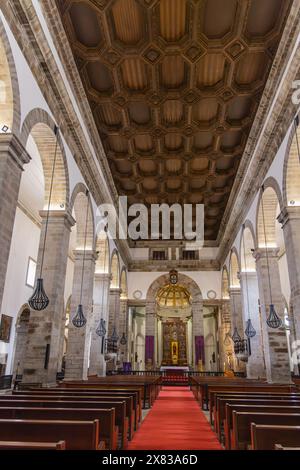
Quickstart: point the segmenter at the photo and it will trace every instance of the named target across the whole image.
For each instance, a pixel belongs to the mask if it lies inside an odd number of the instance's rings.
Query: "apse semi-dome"
[[[188,290],[183,286],[178,284],[174,285],[168,284],[163,287],[158,291],[157,298],[157,303],[159,307],[164,307],[183,308],[187,307],[191,305],[191,296]]]

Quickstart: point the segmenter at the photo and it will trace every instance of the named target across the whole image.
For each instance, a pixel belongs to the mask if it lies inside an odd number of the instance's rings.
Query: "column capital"
[[[231,298],[232,295],[240,295],[241,293],[241,287],[239,286],[230,286],[228,290],[229,290],[229,294]]]
[[[112,275],[109,273],[105,273],[95,272],[95,273],[94,277],[95,281],[110,282],[112,278]]]
[[[121,295],[122,291],[123,290],[119,287],[110,287],[110,294],[113,295],[117,294]]]
[[[255,279],[257,278],[257,274],[256,271],[241,271],[240,274],[240,278],[241,280],[246,279],[247,276],[247,280]]]
[[[62,219],[64,219],[65,224],[68,229],[71,230],[71,227],[75,225],[76,221],[75,220],[69,212],[70,211],[62,210],[50,210],[49,215],[49,220],[54,221],[58,221]],[[46,220],[47,216],[47,210],[42,210],[38,213],[42,219],[42,221]]]
[[[285,206],[280,213],[277,218],[278,222],[282,225],[282,229],[285,225],[285,224],[291,220],[300,220],[300,206]]]
[[[23,165],[30,162],[31,158],[26,149],[17,136],[13,134],[0,134],[0,157],[5,154],[5,155],[9,155],[20,168],[23,169]]]
[[[267,257],[268,255],[268,258],[278,258],[278,256],[280,249],[277,247],[267,248],[263,247],[265,248],[258,248],[253,251],[253,255],[256,261],[256,262]]]
[[[95,261],[96,261],[96,254],[95,250],[85,249],[87,250],[81,250],[74,249],[73,252],[75,259],[81,261],[84,256],[86,260]]]

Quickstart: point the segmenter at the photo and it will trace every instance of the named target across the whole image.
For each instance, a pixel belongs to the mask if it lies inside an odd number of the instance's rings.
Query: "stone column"
[[[285,247],[288,267],[291,292],[292,315],[289,315],[292,324],[294,324],[295,330],[295,339],[300,341],[300,207],[296,206],[294,207],[290,206],[284,208],[277,219],[282,225],[285,243]]]
[[[258,310],[258,300],[259,296],[258,287],[257,276],[256,272],[250,271],[252,272],[241,272],[240,275],[242,294],[242,299],[244,323],[244,331],[250,314],[251,322],[256,332],[256,335],[250,339],[251,355],[249,356],[246,368],[247,370],[247,377],[250,378],[256,379],[260,377],[265,377],[265,372],[263,350],[262,343],[260,314]],[[249,313],[248,310],[248,303],[247,296],[249,299]],[[248,283],[248,289],[246,288]]]
[[[96,334],[96,329],[98,328],[101,319],[105,320],[106,331],[108,328],[109,304],[109,294],[111,277],[110,274],[104,273],[96,273],[94,279],[94,295],[93,318],[92,333],[90,355],[89,375],[106,376],[106,366],[104,354],[105,354],[105,348],[103,355],[101,351],[102,345],[102,338]],[[103,341],[105,341],[104,337]]]
[[[202,301],[198,301],[196,302],[192,302],[192,328],[193,350],[193,364],[196,369],[198,365],[197,363],[196,352],[197,345],[196,347],[196,344],[197,338],[202,337],[203,339],[203,348],[204,346],[204,335],[203,312],[203,305]],[[204,370],[205,368],[206,364],[204,360],[203,365]],[[207,359],[206,357],[205,360]]]
[[[127,342],[124,346],[120,344],[120,355],[121,361],[127,362],[128,360],[128,306],[128,299],[126,298],[122,298],[122,294],[120,300],[120,318],[119,322],[120,340],[124,332]]]
[[[31,309],[28,333],[28,338],[26,351],[24,361],[23,382],[40,382],[47,385],[56,383],[56,374],[59,366],[58,364],[62,330],[61,323],[63,317],[65,281],[70,234],[71,228],[75,222],[68,212],[62,211],[51,211],[49,216],[47,237],[44,258],[44,265],[42,274],[44,281],[44,288],[49,300],[49,304],[47,308],[39,312]],[[42,218],[42,225],[37,267],[37,276],[39,276],[39,272],[43,246],[47,212],[43,210],[40,214]]]
[[[108,330],[108,334],[109,338],[112,334],[115,326],[117,334],[118,335],[120,340],[121,335],[119,326],[120,318],[120,298],[121,292],[122,292],[120,288],[110,288],[109,295],[109,309]]]
[[[231,337],[234,332],[234,330],[236,327],[241,338],[241,339],[245,339],[244,331],[245,327],[243,320],[242,299],[241,288],[237,286],[231,286],[229,289],[230,300],[231,320]],[[236,372],[244,372],[246,367],[245,362],[241,361],[234,355],[233,358],[234,358],[233,363],[235,373]]]
[[[231,327],[230,304],[230,299],[226,300],[222,300],[222,304],[219,310],[218,332],[219,342],[220,365],[220,369],[223,371],[228,369],[231,365],[233,354],[233,344],[231,339]]]
[[[96,258],[94,250],[86,250],[85,255],[83,250],[75,250],[74,253],[75,260],[72,291],[70,319],[68,333],[68,340],[66,356],[65,380],[87,380],[89,353],[92,320],[93,288],[94,282],[95,262]],[[73,325],[72,320],[76,314],[79,303],[82,303],[84,316],[87,320],[85,327],[78,328]],[[81,291],[83,260],[85,256],[82,290],[82,299],[80,299]]]
[[[155,345],[156,323],[156,301],[146,302],[146,314],[145,323],[146,321],[145,330],[145,367],[154,367],[157,361],[157,357],[155,355]],[[136,336],[133,337],[136,338]]]
[[[110,338],[113,332],[114,327],[119,338],[117,345],[119,348],[120,334],[119,324],[120,308],[120,296],[121,292],[122,292],[120,288],[110,288],[109,299],[109,308],[108,331],[108,338]],[[111,371],[115,370],[118,366],[118,361],[119,357],[118,352],[112,352],[108,351],[106,358],[109,359],[106,364],[107,371]]]
[[[255,250],[254,255],[256,262],[256,268],[258,281],[261,310],[262,334],[265,361],[266,365],[266,373],[267,381],[271,383],[291,383],[291,377],[288,351],[287,338],[284,326],[284,306],[281,288],[278,261],[279,248],[263,248]],[[269,315],[269,308],[271,300],[269,284],[267,260],[266,253],[268,253],[270,279],[272,295],[272,299],[277,315],[282,319],[283,325],[280,329],[275,329],[269,328],[266,322]]]
[[[0,134],[0,244],[1,248],[0,265],[0,312],[2,301],[5,281],[13,229],[17,204],[23,165],[29,162],[30,158],[25,149],[16,137],[11,134]]]

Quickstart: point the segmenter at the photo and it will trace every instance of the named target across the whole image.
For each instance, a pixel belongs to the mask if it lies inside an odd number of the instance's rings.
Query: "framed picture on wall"
[[[13,318],[10,316],[4,314],[3,313],[1,317],[0,328],[0,341],[3,341],[8,343],[10,339],[10,337],[12,322]]]

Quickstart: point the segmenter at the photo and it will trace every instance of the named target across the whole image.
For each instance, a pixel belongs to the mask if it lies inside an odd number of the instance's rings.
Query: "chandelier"
[[[75,327],[78,328],[84,327],[87,321],[86,317],[84,316],[82,302],[83,285],[84,275],[85,258],[86,252],[86,241],[87,237],[88,219],[89,206],[89,202],[88,198],[89,192],[90,191],[86,190],[87,203],[86,214],[85,227],[84,248],[82,267],[81,282],[80,299],[79,306],[78,304],[76,315],[73,317],[72,322]]]
[[[34,310],[39,311],[46,309],[49,304],[49,299],[44,289],[43,283],[43,279],[42,275],[43,269],[44,259],[48,227],[50,210],[54,179],[56,161],[57,157],[57,151],[59,135],[59,128],[55,125],[54,129],[54,133],[56,137],[54,155],[51,176],[49,195],[48,201],[46,221],[45,228],[41,260],[39,276],[36,281],[36,285],[34,291],[32,295],[28,301],[29,306]]]
[[[270,297],[269,316],[266,321],[267,325],[271,328],[276,329],[281,327],[282,325],[282,321],[275,311],[275,309],[272,298],[272,293],[270,275],[269,259],[268,254],[267,240],[266,233],[265,221],[264,208],[263,198],[264,188],[264,184],[262,187],[262,195],[261,199],[262,209],[262,218],[263,222],[264,236],[266,255],[267,266],[268,278]]]

